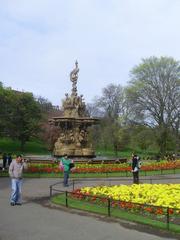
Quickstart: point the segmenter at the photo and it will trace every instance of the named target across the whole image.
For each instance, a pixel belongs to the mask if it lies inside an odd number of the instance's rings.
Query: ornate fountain
[[[95,152],[90,141],[88,137],[89,131],[88,133],[88,128],[93,125],[98,123],[100,119],[89,117],[83,97],[83,95],[78,96],[77,89],[77,84],[79,68],[78,67],[78,63],[76,60],[74,70],[71,71],[70,75],[70,79],[72,82],[72,87],[71,96],[67,93],[65,94],[66,98],[63,101],[62,108],[63,106],[63,116],[55,117],[49,120],[50,124],[54,125],[58,128],[59,132],[59,136],[57,140],[54,145],[54,149],[53,152],[54,156],[62,156],[65,154],[72,157],[84,157],[82,158],[91,157],[95,157]]]

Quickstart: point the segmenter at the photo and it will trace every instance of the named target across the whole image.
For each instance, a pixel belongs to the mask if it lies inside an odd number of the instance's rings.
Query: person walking
[[[133,180],[134,185],[135,184],[139,184],[139,166],[138,161],[139,157],[138,156],[133,154],[132,157],[132,166]]]
[[[21,155],[17,155],[16,159],[11,162],[9,169],[9,174],[11,178],[11,188],[10,205],[12,206],[17,205],[21,205],[22,203],[22,181],[23,173],[24,169],[27,169],[27,162],[24,161]]]
[[[64,157],[63,156],[60,160],[60,166],[63,170],[64,174],[64,182],[63,180],[64,187],[68,187],[69,186],[68,183],[69,175],[70,171],[73,166],[71,165],[73,165],[73,161],[68,158],[67,154],[65,154]]]

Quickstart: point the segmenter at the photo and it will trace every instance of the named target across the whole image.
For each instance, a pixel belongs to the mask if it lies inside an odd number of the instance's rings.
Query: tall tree
[[[39,105],[31,93],[27,93],[15,91],[10,89],[11,88],[4,88],[1,92],[0,90],[1,111],[0,111],[2,118],[1,124],[2,128],[2,135],[10,137],[14,139],[18,139],[21,143],[21,150],[23,150],[26,142],[39,131],[39,125],[41,118],[41,113]]]
[[[123,112],[124,108],[124,90],[120,85],[110,84],[107,87],[103,88],[102,95],[102,96],[96,99],[96,103],[99,108],[105,113],[103,114],[109,118],[114,119],[116,118]]]
[[[38,96],[36,99],[40,106],[41,112],[45,114],[47,114],[54,109],[54,108],[51,102],[47,99],[41,96]]]
[[[1,137],[4,133],[5,123],[6,122],[5,119],[6,110],[6,106],[5,102],[6,104],[5,97],[5,91],[1,82],[0,83],[0,135]]]
[[[125,100],[124,89],[119,85],[110,84],[110,85],[103,89],[102,96],[95,99],[96,104],[95,102],[97,108],[99,108],[99,112],[101,112],[103,119],[101,126],[103,128],[100,139],[103,141],[103,145],[106,146],[111,146],[108,144],[111,144],[114,150],[115,154],[117,154],[118,147],[119,143],[119,130],[121,127],[123,120],[123,119],[125,112]]]
[[[134,112],[134,116],[141,116],[145,124],[151,126],[156,126],[157,139],[160,149],[161,154],[165,154],[167,141],[169,136],[169,131],[171,131],[173,125],[177,132],[179,129],[180,99],[180,63],[172,58],[168,57],[150,57],[150,58],[142,60],[142,63],[137,66],[132,70],[131,75],[132,79],[128,88],[127,89],[127,97],[131,105]]]

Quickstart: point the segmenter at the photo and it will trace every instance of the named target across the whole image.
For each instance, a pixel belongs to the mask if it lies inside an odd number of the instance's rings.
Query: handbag
[[[60,161],[59,168],[60,170],[64,171],[64,166]]]
[[[134,172],[138,172],[138,168],[136,166],[133,171]]]

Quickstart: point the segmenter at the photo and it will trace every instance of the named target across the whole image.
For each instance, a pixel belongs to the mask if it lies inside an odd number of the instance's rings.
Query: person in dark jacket
[[[3,172],[6,168],[7,160],[7,154],[5,153],[4,152],[2,157],[3,161]]]
[[[132,157],[132,166],[133,180],[134,185],[135,184],[139,184],[139,171],[138,160],[138,156],[133,154]]]
[[[8,153],[7,157],[8,163],[8,165],[9,167],[12,161],[12,158],[11,153]]]

